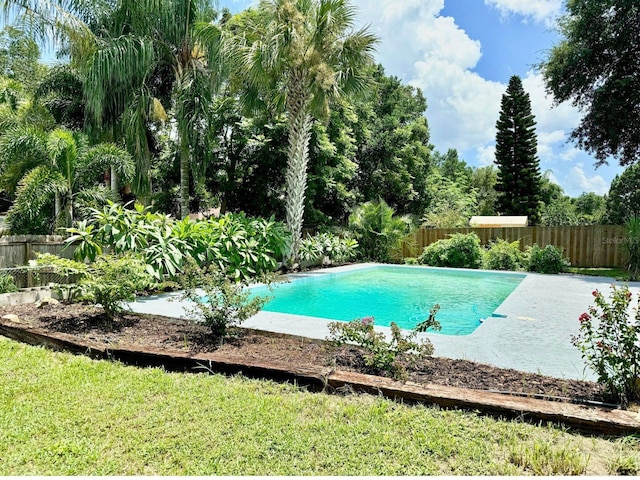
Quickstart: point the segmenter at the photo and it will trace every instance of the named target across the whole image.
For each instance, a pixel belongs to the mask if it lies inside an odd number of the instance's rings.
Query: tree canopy
[[[622,225],[631,217],[640,215],[640,165],[634,165],[627,168],[623,173],[616,176],[612,182],[606,202],[607,216],[608,223]]]
[[[525,215],[529,217],[529,224],[536,224],[538,220],[538,214],[540,195],[540,178],[539,161],[537,157],[537,139],[535,131],[535,120],[531,110],[529,94],[524,91],[520,77],[512,75],[506,93],[502,96],[500,116],[496,124],[497,131],[496,138],[496,162],[498,169],[496,189],[498,193],[498,211],[505,215]]]
[[[566,0],[566,13],[558,21],[558,30],[563,39],[552,48],[546,60],[540,65],[548,91],[558,103],[570,101],[584,112],[584,117],[570,136],[578,146],[593,154],[599,164],[606,163],[609,157],[616,157],[622,166],[640,161],[640,65],[640,4],[635,0]]]

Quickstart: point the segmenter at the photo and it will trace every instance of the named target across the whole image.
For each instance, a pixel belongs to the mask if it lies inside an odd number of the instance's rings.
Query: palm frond
[[[104,120],[105,113],[114,117],[119,117],[131,101],[132,93],[131,85],[141,87],[154,64],[155,52],[153,42],[149,39],[128,35],[124,35],[106,42],[101,42],[86,66],[85,79],[85,96],[87,112],[90,118],[100,126]]]
[[[84,184],[89,183],[89,179],[95,178],[96,172],[102,173],[113,166],[119,177],[128,183],[133,179],[135,171],[135,165],[133,159],[129,153],[125,150],[112,143],[101,143],[89,149],[82,162],[82,166],[79,172]]]
[[[19,126],[6,131],[0,138],[0,185],[3,189],[11,194],[15,191],[18,184],[25,174],[36,166],[44,164],[48,161],[48,156],[46,147],[47,141],[47,137],[45,132],[36,128],[25,126]]]
[[[27,229],[31,224],[37,229],[42,227],[44,221],[42,217],[44,213],[44,207],[49,204],[55,194],[64,190],[64,181],[59,173],[46,166],[39,166],[27,173],[21,181],[16,191],[16,197],[14,202],[8,213],[7,221],[12,232],[16,233],[16,226]],[[51,210],[47,216],[45,213],[45,218],[49,218],[49,225],[54,221],[54,212]]]

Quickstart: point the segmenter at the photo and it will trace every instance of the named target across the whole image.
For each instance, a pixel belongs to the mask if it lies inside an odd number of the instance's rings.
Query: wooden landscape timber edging
[[[402,257],[416,257],[420,255],[425,247],[439,240],[448,238],[454,233],[477,233],[483,246],[499,238],[511,243],[517,241],[523,252],[527,247],[537,243],[541,248],[550,244],[563,249],[563,254],[569,258],[572,266],[590,268],[613,267],[623,267],[628,259],[624,227],[611,225],[589,225],[591,226],[525,227],[503,227],[439,229],[434,229],[421,227],[407,237],[402,247]]]
[[[95,359],[107,359],[142,367],[162,367],[169,371],[214,372],[229,374],[241,374],[249,377],[294,382],[299,385],[309,387],[315,391],[345,389],[377,395],[404,401],[438,405],[445,408],[459,408],[512,418],[516,417],[553,422],[577,429],[604,434],[624,435],[640,432],[640,413],[610,408],[579,405],[513,396],[477,390],[435,385],[427,385],[396,381],[388,378],[318,367],[295,367],[283,362],[264,362],[237,357],[214,358],[205,354],[192,354],[177,351],[163,352],[152,350],[133,350],[125,348],[108,348],[87,340],[80,341],[71,335],[50,332],[16,323],[6,319],[0,319],[0,334],[8,338],[32,345],[89,356]]]

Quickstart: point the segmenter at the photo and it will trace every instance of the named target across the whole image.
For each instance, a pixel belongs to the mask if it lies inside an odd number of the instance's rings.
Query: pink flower
[[[592,293],[593,296],[596,297],[599,295],[599,291],[598,290],[594,290]]]
[[[374,323],[374,317],[372,316],[367,316],[369,317],[364,317],[361,319],[361,323],[366,326]]]
[[[583,323],[590,320],[591,318],[591,317],[588,313],[584,312],[586,313],[582,313],[579,318],[580,323]]]

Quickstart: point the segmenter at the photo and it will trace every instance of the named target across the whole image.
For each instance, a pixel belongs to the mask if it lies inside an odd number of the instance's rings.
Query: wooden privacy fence
[[[19,266],[27,265],[29,260],[35,259],[35,253],[50,253],[68,258],[72,258],[73,254],[73,247],[67,248],[63,253],[63,249],[65,245],[64,241],[66,237],[57,235],[16,235],[14,236],[0,236],[0,268],[9,268]]]
[[[422,227],[409,236],[403,246],[402,252],[404,257],[416,257],[423,251],[424,247],[441,239],[447,239],[451,234],[475,232],[479,237],[483,245],[500,238],[510,242],[519,241],[521,251],[536,243],[542,247],[550,244],[562,248],[565,256],[569,258],[572,266],[589,268],[610,267],[623,267],[629,255],[626,250],[624,230],[622,226],[602,225],[590,226],[528,227],[457,228],[453,229],[430,229]]]

